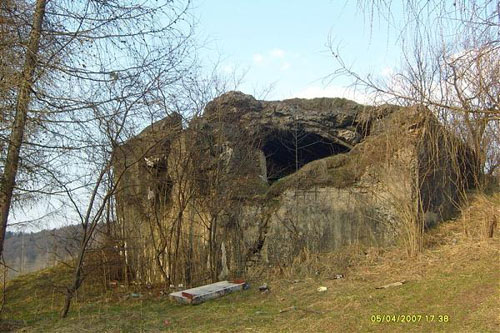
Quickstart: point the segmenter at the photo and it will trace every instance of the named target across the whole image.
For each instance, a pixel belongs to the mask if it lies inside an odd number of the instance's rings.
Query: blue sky
[[[319,0],[309,1],[287,0],[258,0],[246,1],[200,0],[195,5],[195,14],[198,19],[198,36],[207,41],[206,47],[202,52],[204,58],[215,60],[220,58],[220,69],[229,73],[233,71],[246,72],[243,83],[238,89],[248,93],[259,95],[265,88],[274,83],[274,88],[266,99],[281,99],[295,97],[335,97],[340,96],[363,101],[364,94],[346,89],[350,82],[347,78],[338,78],[331,82],[325,82],[324,78],[336,70],[337,66],[328,49],[328,41],[332,40],[334,45],[340,47],[341,55],[349,65],[359,73],[371,73],[375,75],[387,74],[398,63],[399,47],[395,46],[396,38],[388,34],[387,23],[374,22],[372,26],[364,14],[356,5],[356,0]]]
[[[370,25],[365,16],[356,6],[356,0],[317,0],[311,1],[285,0],[194,0],[194,15],[198,21],[196,29],[199,40],[206,41],[201,51],[201,57],[210,70],[210,64],[219,61],[219,69],[227,74],[234,72],[241,73],[246,72],[243,83],[237,89],[260,98],[275,100],[296,97],[312,98],[317,97],[344,97],[366,103],[371,102],[360,92],[355,93],[347,88],[351,81],[346,78],[337,78],[331,82],[325,82],[324,78],[335,71],[337,65],[327,47],[329,39],[340,48],[341,54],[347,63],[360,74],[384,75],[397,65],[400,54],[399,47],[395,45],[395,37],[388,34],[387,24],[383,20]],[[12,217],[14,222],[39,217],[44,214],[37,204],[32,209],[26,208],[26,212],[18,211]],[[274,83],[274,87],[267,96],[263,96],[262,91]],[[41,228],[55,225],[49,221],[49,225],[39,224]]]

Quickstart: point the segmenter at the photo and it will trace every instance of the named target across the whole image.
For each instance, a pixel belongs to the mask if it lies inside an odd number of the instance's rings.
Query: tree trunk
[[[37,57],[39,49],[39,42],[45,14],[46,0],[37,0],[33,21],[33,25],[26,53],[22,76],[17,97],[14,123],[12,129],[10,136],[7,156],[4,168],[4,172],[0,180],[0,258],[3,254],[3,247],[14,186],[19,164],[19,155],[23,138],[30,100],[30,94],[32,87],[34,74],[37,64]]]
[[[61,312],[61,318],[65,318],[69,311],[72,299],[75,293],[79,288],[82,283],[82,276],[83,260],[85,253],[86,248],[85,244],[85,240],[82,241],[82,246],[79,252],[78,258],[76,263],[76,267],[74,272],[73,279],[72,283],[70,287],[66,289],[65,302],[63,308]]]

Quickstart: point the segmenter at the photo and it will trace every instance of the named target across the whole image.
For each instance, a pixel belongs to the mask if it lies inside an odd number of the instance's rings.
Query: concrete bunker
[[[189,124],[188,128],[163,126],[164,122],[152,126],[116,149],[113,164],[117,175],[126,170],[116,191],[117,220],[122,233],[127,240],[126,261],[138,281],[192,284],[199,277],[218,276],[225,262],[230,273],[239,276],[244,269],[258,262],[287,264],[303,249],[316,253],[332,251],[350,243],[365,246],[389,246],[400,240],[401,227],[399,207],[394,199],[410,201],[416,194],[412,184],[418,181],[424,190],[422,197],[427,221],[438,222],[448,216],[459,186],[466,183],[462,173],[454,175],[451,163],[451,155],[440,149],[436,157],[434,143],[444,143],[449,134],[436,123],[433,131],[421,131],[422,113],[413,108],[400,108],[395,106],[369,107],[342,99],[319,98],[310,100],[260,101],[239,92],[229,92],[209,103],[203,116]],[[431,158],[438,158],[439,164],[434,173],[414,172]],[[180,190],[189,195],[189,201],[178,201]],[[439,134],[439,140],[428,140],[419,134],[435,135]],[[164,139],[173,145],[160,147],[157,143]],[[166,194],[161,197],[149,196],[149,192]],[[165,240],[161,237],[160,230],[168,230]],[[190,162],[194,154],[197,163]],[[164,183],[153,187],[152,182]],[[168,244],[179,244],[177,249]]]

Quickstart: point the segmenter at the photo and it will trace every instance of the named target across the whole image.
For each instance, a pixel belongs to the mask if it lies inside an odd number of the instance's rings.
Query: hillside
[[[383,249],[351,247],[335,253],[316,255],[305,253],[290,267],[275,267],[252,271],[249,277],[251,289],[196,306],[186,306],[173,303],[158,289],[149,289],[136,286],[105,289],[99,284],[85,284],[79,292],[72,311],[66,321],[58,318],[62,297],[57,286],[63,282],[63,268],[59,267],[21,277],[10,282],[7,289],[7,304],[2,317],[10,319],[3,322],[4,328],[23,328],[23,332],[105,332],[165,331],[182,332],[410,332],[432,331],[447,332],[497,332],[500,328],[499,314],[500,249],[498,225],[493,238],[483,238],[477,232],[483,223],[477,211],[464,210],[464,217],[442,224],[425,235],[426,250],[411,260],[398,248]],[[416,322],[391,322],[399,315],[411,315]],[[486,208],[494,210],[500,207],[500,196],[496,195]],[[270,287],[270,293],[259,293],[258,286],[266,281]],[[390,283],[403,281],[403,285],[380,289],[376,288]],[[328,287],[327,292],[317,292],[319,286]],[[345,274],[344,278],[334,279],[335,274]]]
[[[7,266],[11,268],[9,271],[8,278],[12,278],[21,274],[32,272],[52,266],[58,262],[68,257],[77,243],[79,230],[78,226],[68,226],[49,230],[44,230],[37,232],[7,232],[5,244],[4,255]]]

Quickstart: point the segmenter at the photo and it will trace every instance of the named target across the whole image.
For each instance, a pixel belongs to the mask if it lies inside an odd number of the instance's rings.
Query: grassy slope
[[[143,291],[141,299],[123,297],[130,293],[122,288],[104,293],[100,290],[82,289],[67,320],[60,320],[57,315],[62,303],[62,296],[54,286],[63,282],[61,268],[43,271],[16,279],[9,283],[7,291],[7,304],[3,317],[12,321],[24,331],[47,332],[129,332],[145,331],[206,332],[395,332],[427,331],[440,332],[500,332],[499,301],[500,261],[498,235],[493,239],[480,241],[466,238],[463,234],[459,223],[448,223],[441,226],[426,236],[427,248],[419,257],[408,261],[398,249],[380,250],[372,249],[358,258],[357,262],[347,270],[345,279],[334,280],[321,273],[313,278],[297,275],[291,270],[281,278],[271,275],[254,278],[251,289],[196,306],[185,306],[172,303],[157,291]],[[420,314],[424,316],[419,323],[374,323],[369,319],[376,314]],[[407,280],[404,285],[385,289],[375,289],[375,287],[400,280]],[[271,293],[261,294],[255,286],[265,281],[271,286]],[[449,323],[439,323],[439,315],[449,315]],[[328,287],[328,291],[320,294],[316,289],[321,285]],[[434,315],[434,322],[426,322],[425,315]],[[328,265],[329,256],[324,255],[323,264]]]

